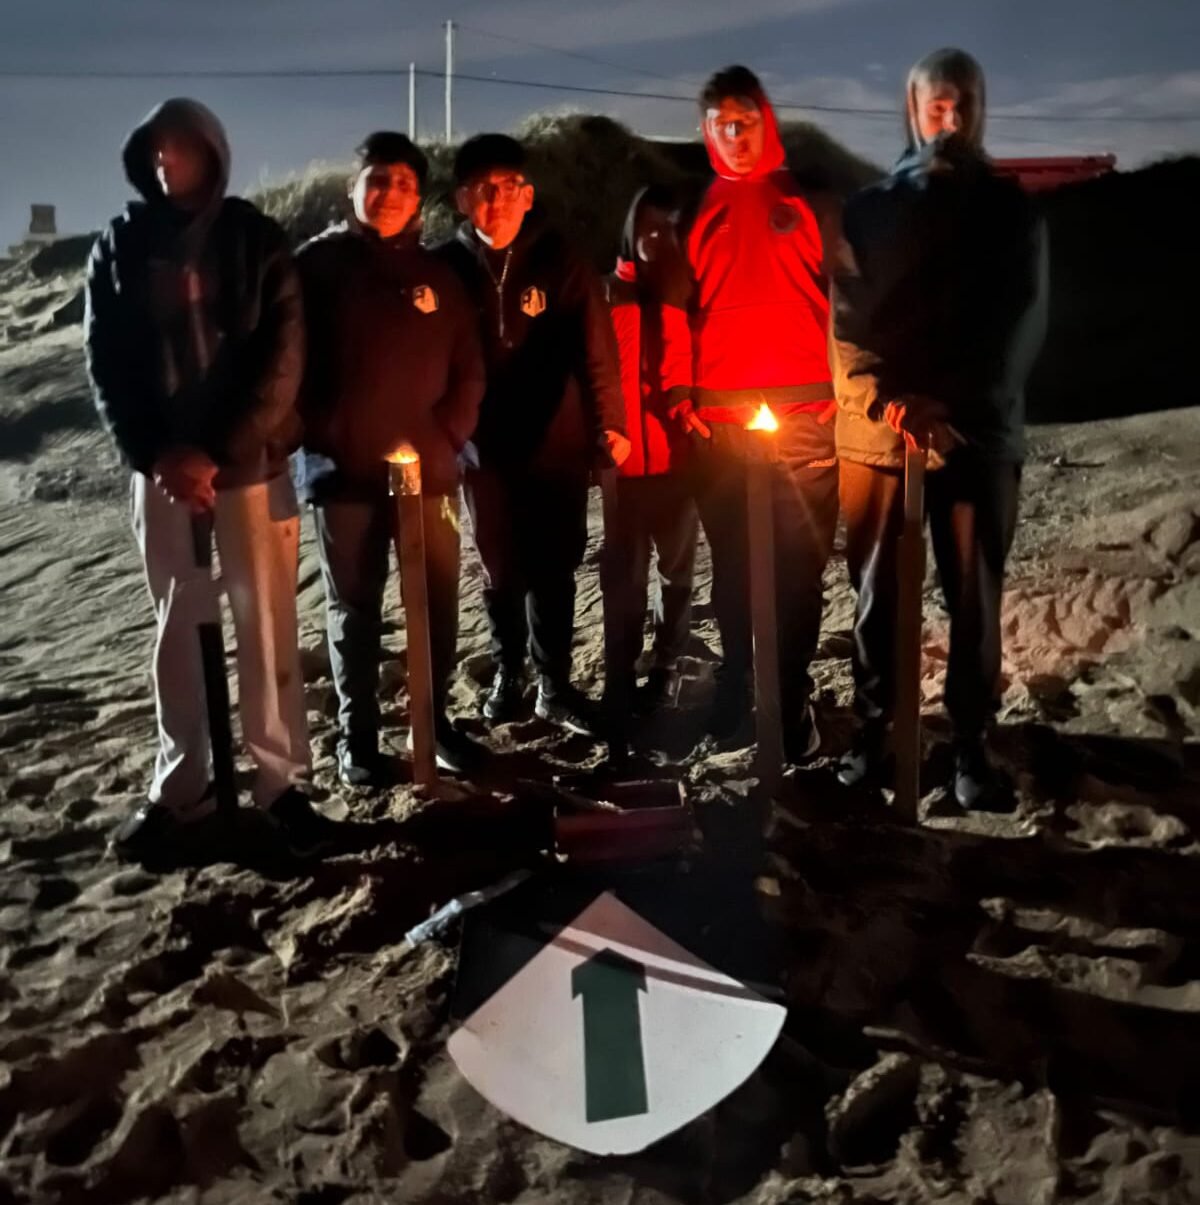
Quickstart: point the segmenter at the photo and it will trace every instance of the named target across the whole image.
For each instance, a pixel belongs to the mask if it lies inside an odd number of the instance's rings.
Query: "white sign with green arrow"
[[[606,891],[568,925],[497,992],[477,1009],[450,1038],[448,1049],[461,1073],[492,1104],[532,1129],[561,1142],[601,1155],[639,1151],[707,1111],[744,1082],[769,1052],[782,1027],[786,1010],[693,956]]]

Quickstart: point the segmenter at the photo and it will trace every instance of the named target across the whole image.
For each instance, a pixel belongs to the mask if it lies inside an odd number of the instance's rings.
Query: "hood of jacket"
[[[786,156],[774,109],[765,92],[759,89],[749,93],[748,98],[754,101],[762,115],[764,131],[763,154],[751,173],[741,174],[731,171],[720,157],[710,132],[707,120],[703,123],[704,139],[710,163],[715,173],[723,179],[733,181],[752,181],[762,179],[785,166]]]
[[[983,154],[983,139],[986,120],[986,90],[984,74],[979,63],[965,51],[953,48],[943,48],[923,57],[909,71],[905,92],[906,156],[919,149],[927,143],[920,133],[917,116],[917,89],[921,82],[954,84],[961,96],[972,99],[969,109],[971,124],[952,135],[939,137],[936,141],[960,143],[978,155]]]
[[[228,187],[231,161],[230,149],[225,131],[215,114],[199,101],[183,98],[172,98],[158,105],[136,126],[125,141],[121,156],[128,181],[153,211],[180,213],[163,194],[156,177],[152,151],[155,137],[166,130],[197,136],[212,153],[216,169],[211,181],[209,194],[197,210],[188,214],[182,224],[182,234],[201,238],[219,211]]]

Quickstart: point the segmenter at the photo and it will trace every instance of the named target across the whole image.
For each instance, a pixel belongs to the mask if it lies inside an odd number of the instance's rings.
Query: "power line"
[[[204,69],[133,71],[82,70],[78,71],[50,71],[0,70],[0,79],[27,80],[94,80],[247,79],[301,79],[396,78],[407,74],[407,68],[386,67],[376,68],[360,68]],[[652,92],[548,82],[455,72],[455,80],[466,82],[563,92],[696,104],[695,97],[674,93]],[[1053,123],[1106,123],[1125,124],[1192,123],[1200,121],[1200,114],[1075,114],[1029,113],[1007,114],[990,110],[987,116],[989,121]],[[784,101],[774,104],[777,110],[897,120],[897,110]],[[443,80],[444,72],[417,67],[415,75]]]
[[[530,40],[497,33],[469,25],[465,25],[460,22],[458,28],[486,37],[511,44],[532,48],[615,70],[673,83],[683,83],[693,87],[698,86],[694,81],[687,77],[679,75],[667,75],[629,64],[622,64],[583,53]]]

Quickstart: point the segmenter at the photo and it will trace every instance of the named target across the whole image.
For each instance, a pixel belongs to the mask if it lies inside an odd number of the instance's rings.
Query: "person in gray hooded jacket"
[[[302,792],[311,765],[298,648],[296,602],[299,518],[286,458],[300,435],[296,401],[304,355],[303,307],[296,273],[283,231],[248,202],[226,195],[231,155],[218,118],[198,102],[174,98],[157,107],[130,135],[122,152],[126,176],[140,197],[99,236],[89,261],[85,326],[87,365],[99,415],[132,475],[132,520],[156,614],[157,637],[153,664],[159,747],[147,800],[130,815],[115,835],[118,848],[134,852],[157,849],[180,828],[214,809],[198,622],[219,622],[216,597],[194,547],[193,515],[211,515],[222,575],[236,629],[242,737],[256,766],[253,799],[284,826],[293,845],[314,846],[325,825]]]
[[[906,440],[930,449],[926,497],[933,547],[952,627],[945,699],[955,735],[955,795],[962,806],[985,806],[996,799],[999,780],[985,753],[984,733],[996,710],[1001,666],[1000,603],[1005,563],[1013,539],[1023,455],[1024,384],[1045,332],[1046,250],[1043,225],[1020,187],[995,175],[983,150],[986,87],[980,65],[964,51],[946,49],[923,58],[910,72],[906,93],[907,151],[887,178],[855,195],[845,207],[841,270],[834,281],[831,352],[839,405],[836,434],[849,572],[857,594],[854,657],[859,737],[840,765],[839,778],[848,785],[874,777],[881,768],[894,698],[895,622],[898,588],[897,540],[903,519],[903,470]]]

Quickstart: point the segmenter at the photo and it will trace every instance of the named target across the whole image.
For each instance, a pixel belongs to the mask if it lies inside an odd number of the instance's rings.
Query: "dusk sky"
[[[121,174],[117,151],[127,129],[158,100],[171,95],[192,95],[212,106],[227,125],[234,154],[233,186],[239,192],[317,161],[343,162],[366,131],[382,127],[407,128],[407,79],[391,78],[171,79],[171,71],[379,68],[442,70],[444,19],[459,21],[455,65],[464,74],[690,96],[708,71],[738,60],[756,69],[777,101],[888,110],[885,116],[784,113],[785,119],[811,118],[853,150],[883,165],[899,148],[897,106],[903,75],[914,58],[940,45],[959,44],[981,58],[988,75],[992,110],[987,144],[994,155],[1116,152],[1124,168],[1172,154],[1200,151],[1200,0],[723,0],[591,0],[587,3],[463,0],[445,5],[386,0],[6,0],[0,10],[0,248],[22,235],[31,201],[55,203],[63,232],[93,230],[121,206],[129,191]],[[583,95],[460,80],[456,89],[455,136],[489,128],[510,129],[531,111],[565,109],[607,113],[645,134],[685,136],[696,131],[695,106],[663,99]],[[441,79],[419,81],[420,134],[439,137],[443,128]],[[84,72],[167,72],[163,79],[13,78],[13,72]],[[1038,120],[1003,120],[998,114],[1036,115]]]

